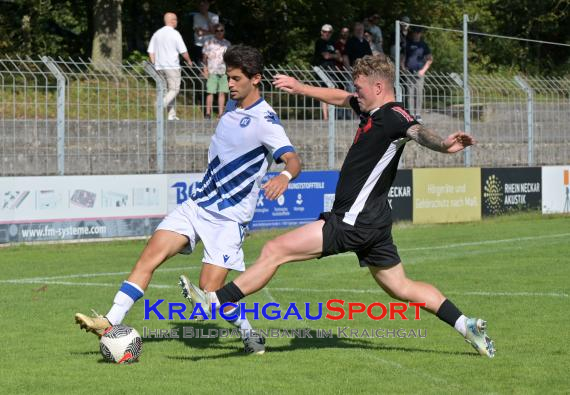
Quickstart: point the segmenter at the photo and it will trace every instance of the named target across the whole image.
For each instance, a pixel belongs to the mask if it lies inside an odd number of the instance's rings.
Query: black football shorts
[[[320,214],[319,219],[323,219],[325,223],[323,227],[323,249],[321,257],[333,255],[349,251],[355,252],[359,260],[360,266],[365,267],[371,266],[382,267],[390,267],[397,264],[401,261],[391,235],[392,223],[380,228],[371,228],[355,227],[345,223],[336,215],[328,212]]]

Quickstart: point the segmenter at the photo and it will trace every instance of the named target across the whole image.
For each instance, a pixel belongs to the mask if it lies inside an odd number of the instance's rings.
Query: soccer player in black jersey
[[[406,275],[391,234],[391,211],[387,201],[388,192],[395,176],[399,159],[406,142],[412,140],[432,150],[444,153],[456,153],[475,143],[471,136],[459,130],[444,139],[416,121],[394,96],[394,64],[384,56],[365,56],[357,61],[352,69],[356,94],[337,89],[316,87],[303,84],[291,76],[277,75],[273,83],[276,87],[292,94],[303,95],[338,106],[350,106],[360,117],[360,123],[341,169],[334,202],[331,212],[321,214],[318,220],[286,233],[266,243],[257,261],[236,279],[215,292],[207,292],[190,283],[183,291],[193,303],[198,302],[207,308],[215,301],[217,306],[229,302],[235,303],[244,297],[260,290],[267,284],[282,264],[313,259],[349,251],[355,252],[362,267],[368,267],[375,280],[390,296],[404,301],[425,303],[425,308],[456,329],[481,355],[493,357],[495,353],[494,344],[486,333],[486,322],[481,319],[467,317],[433,285],[409,279]]]

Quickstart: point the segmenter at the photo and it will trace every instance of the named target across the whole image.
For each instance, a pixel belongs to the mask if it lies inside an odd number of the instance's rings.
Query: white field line
[[[85,286],[106,287],[119,288],[121,283],[119,281],[115,283],[100,283],[80,282],[76,282],[53,280],[31,279],[19,279],[17,280],[4,280],[0,281],[0,283],[9,284],[34,284],[51,285],[74,286]],[[177,288],[176,286],[170,285],[153,284],[149,284],[149,288],[159,288],[164,289],[173,288]]]
[[[438,246],[434,246],[411,248],[402,248],[398,250],[401,252],[412,251],[445,249],[466,246],[472,246],[505,243],[517,242],[570,236],[570,233],[564,233],[560,234],[556,234],[548,235],[517,238],[493,240],[486,240],[474,242],[457,243]],[[0,283],[6,283],[17,282],[20,280],[50,280],[61,279],[84,278],[89,278],[103,276],[110,276],[131,274],[128,272],[108,272],[106,273],[98,273],[76,274],[60,276],[38,277],[9,280],[0,280]],[[173,271],[196,270],[202,266],[186,266],[188,267],[169,268],[159,269],[156,271],[164,272]],[[324,259],[339,257],[353,254],[351,251],[333,256],[325,257]]]
[[[458,243],[450,244],[439,246],[433,246],[423,247],[409,248],[401,249],[401,251],[412,251],[431,250],[453,248],[458,247],[473,246],[486,245],[519,242],[555,238],[566,237],[570,236],[570,233],[564,233],[560,234],[554,234],[548,235],[534,236],[515,238],[506,239],[490,240],[485,240],[479,241]]]
[[[495,292],[479,291],[457,292],[445,292],[445,294],[458,295],[496,296],[519,297],[529,296],[527,297],[551,297],[568,298],[570,295],[562,292]],[[323,289],[301,288],[269,288],[275,292],[289,292],[300,293],[304,292],[317,293],[328,293],[335,292],[346,293],[369,294],[381,291],[381,288],[365,289]]]
[[[60,276],[38,277],[18,279],[6,280],[0,280],[0,283],[14,283],[36,281],[46,281],[67,279],[82,278],[105,277],[124,275],[127,275],[131,273],[129,270],[124,272],[108,272],[79,274],[65,275]],[[189,270],[196,270],[201,269],[201,267],[193,266],[187,266],[189,267],[165,268],[161,269],[157,269],[156,272],[166,272],[179,271],[181,272]]]
[[[307,292],[312,293],[332,293],[330,292],[361,294],[371,294],[381,292],[381,288],[367,289],[339,289],[341,288],[329,289],[297,288],[288,288],[279,287],[275,288],[264,288],[263,291],[272,302],[277,302],[270,291],[276,292],[299,293]],[[502,291],[498,292],[476,291],[461,292],[451,291],[445,293],[451,295],[478,296],[493,296],[516,297],[542,297],[569,298],[570,294],[559,292],[510,292]],[[38,278],[0,280],[0,284],[32,284],[53,285],[76,286],[118,287],[119,283],[104,283],[76,282],[55,280]],[[171,285],[151,283],[148,287],[161,289],[178,288],[176,285]]]
[[[398,248],[399,253],[400,252],[424,251],[446,249],[451,249],[459,247],[463,247],[498,244],[513,243],[537,240],[556,238],[569,237],[570,233],[563,233],[559,234],[555,234],[538,236],[534,236],[515,238],[492,240],[486,240],[470,242],[456,243],[434,246],[403,248]],[[344,253],[326,257],[323,259],[327,259],[341,257],[352,254],[354,253],[351,252]]]
[[[274,303],[278,303],[271,293],[270,292],[268,288],[263,288],[263,291],[267,297],[270,301],[270,302]]]
[[[24,278],[18,279],[0,280],[0,284],[46,284],[76,286],[117,286],[117,284],[78,282],[54,281],[58,280],[80,278],[89,278],[107,276],[116,276],[129,274],[131,272],[107,272],[105,273],[97,273],[77,274],[60,276]],[[570,233],[557,234],[507,239],[491,240],[486,240],[474,242],[459,243],[436,246],[401,249],[399,251],[411,251],[444,249],[465,246],[471,246],[519,242],[543,239],[565,237],[570,236]],[[469,292],[446,292],[447,294],[462,295],[493,296],[520,297],[552,297],[569,298],[570,294],[559,292],[501,292],[471,291]],[[269,289],[279,292],[312,292],[316,293],[329,292],[332,290],[300,288],[266,288],[266,295],[272,299]],[[334,289],[333,292],[354,293],[360,294],[377,292],[379,289]],[[196,270],[201,266],[188,266],[184,267],[157,269],[160,272]],[[150,284],[151,287],[158,288],[175,288],[175,286],[155,284]],[[348,255],[353,253],[345,253],[336,256]],[[334,256],[326,258],[334,258]]]

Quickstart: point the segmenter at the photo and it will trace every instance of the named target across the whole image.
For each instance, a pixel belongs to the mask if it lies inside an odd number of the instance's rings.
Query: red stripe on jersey
[[[363,127],[359,127],[355,136],[353,144],[355,144],[358,140],[360,136],[362,133],[366,133],[371,129],[372,125],[372,119],[373,118],[369,117],[367,122]]]
[[[400,107],[399,107],[395,106],[397,107],[392,107],[392,111],[393,110],[398,113],[405,118],[408,122],[412,122],[414,119],[407,111]]]

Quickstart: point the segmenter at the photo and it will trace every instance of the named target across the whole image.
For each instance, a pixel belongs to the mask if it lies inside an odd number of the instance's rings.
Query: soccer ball
[[[134,328],[123,325],[116,325],[107,329],[100,340],[100,351],[103,357],[106,361],[120,364],[134,362],[138,359],[142,352],[142,339],[139,333]]]

